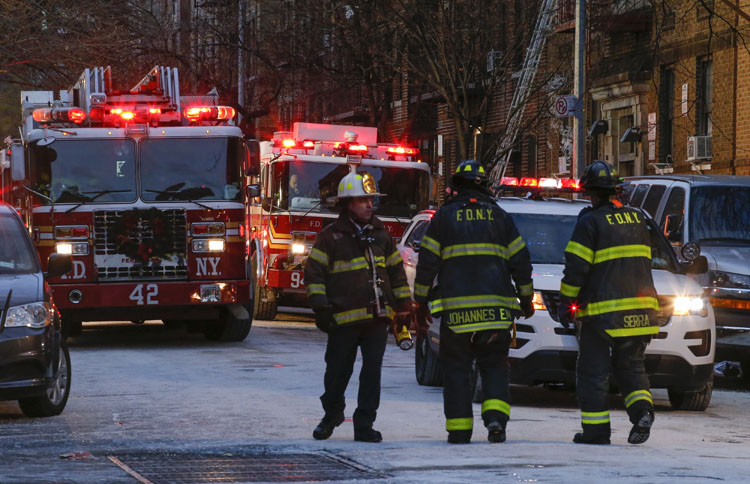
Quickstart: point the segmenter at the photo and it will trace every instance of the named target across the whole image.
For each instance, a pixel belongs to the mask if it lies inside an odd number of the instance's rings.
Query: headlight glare
[[[192,246],[193,252],[199,253],[214,252],[224,252],[225,248],[225,241],[222,239],[194,239],[192,242]]]
[[[295,254],[304,254],[305,252],[305,245],[301,243],[293,243],[292,246],[292,253]]]
[[[89,246],[88,242],[66,242],[62,243],[56,243],[56,253],[75,255],[73,256],[79,255],[81,256],[89,254]]]
[[[34,303],[10,308],[9,309],[5,324],[6,327],[19,327],[42,328],[50,324],[50,320],[51,313],[49,307],[44,303]]]
[[[691,314],[705,316],[707,312],[706,309],[706,303],[704,299],[700,297],[683,296],[674,298],[674,306],[673,315],[678,316],[685,316]]]

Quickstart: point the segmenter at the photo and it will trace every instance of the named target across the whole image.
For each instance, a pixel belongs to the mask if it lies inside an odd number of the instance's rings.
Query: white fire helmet
[[[384,194],[377,193],[377,186],[375,180],[370,173],[365,172],[361,174],[352,172],[343,177],[340,182],[338,188],[338,199],[361,197],[371,197],[384,196]]]

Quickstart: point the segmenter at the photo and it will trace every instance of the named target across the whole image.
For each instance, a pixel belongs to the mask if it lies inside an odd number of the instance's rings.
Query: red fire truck
[[[244,224],[247,171],[260,150],[257,141],[244,139],[241,130],[232,123],[236,110],[217,104],[217,96],[180,96],[177,69],[157,66],[129,91],[113,89],[110,67],[87,69],[69,91],[22,91],[24,121],[22,145],[13,145],[12,169],[15,182],[16,205],[25,218],[43,262],[52,251],[72,254],[75,266],[69,275],[49,280],[68,335],[80,332],[82,321],[126,320],[137,323],[158,318],[168,325],[189,324],[191,328],[200,328],[210,340],[240,341],[246,338],[252,323],[252,298],[246,252],[248,238]]]
[[[352,164],[358,172],[369,172],[377,182],[379,191],[387,195],[378,200],[374,210],[394,238],[398,239],[415,214],[429,206],[430,174],[428,164],[420,161],[418,149],[394,144],[377,143],[377,128],[355,126],[295,123],[293,132],[276,132],[272,142],[261,142],[261,156],[259,176],[254,180],[259,186],[250,188],[258,197],[250,198],[248,227],[251,237],[249,252],[251,257],[253,282],[255,290],[255,319],[274,319],[279,302],[285,305],[304,305],[306,292],[303,281],[304,263],[318,233],[338,216],[335,205],[338,183],[350,170]]]

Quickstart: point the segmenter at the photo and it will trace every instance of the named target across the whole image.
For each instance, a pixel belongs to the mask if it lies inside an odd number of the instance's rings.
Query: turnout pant
[[[579,339],[579,353],[577,363],[577,393],[582,415],[582,427],[585,434],[610,437],[611,432],[608,402],[610,362],[617,386],[624,397],[627,411],[631,423],[636,424],[645,411],[653,411],[653,402],[648,379],[644,365],[645,351],[651,336],[611,337],[598,328],[595,321],[587,321],[580,326]]]
[[[387,338],[387,319],[376,319],[365,323],[337,328],[328,333],[328,341],[325,355],[326,367],[324,379],[325,393],[320,397],[325,414],[324,418],[333,419],[345,410],[345,391],[352,374],[358,348],[362,351],[362,364],[359,381],[358,404],[353,416],[354,429],[364,429],[371,428],[375,420],[380,398],[381,369]]]
[[[509,330],[486,330],[481,332],[457,334],[441,323],[439,359],[443,370],[444,380],[444,411],[446,419],[446,430],[454,435],[470,437],[473,429],[473,413],[472,404],[474,387],[471,380],[472,364],[475,360],[481,377],[483,398],[482,415],[485,426],[493,421],[499,421],[504,429],[510,416],[510,399],[508,354],[511,336]],[[488,334],[497,333],[496,337],[490,342],[486,342]]]

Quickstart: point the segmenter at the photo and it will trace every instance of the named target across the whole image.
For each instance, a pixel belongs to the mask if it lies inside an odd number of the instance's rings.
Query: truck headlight
[[[89,246],[88,242],[62,242],[56,244],[56,253],[67,254],[77,256],[83,256],[89,254]]]
[[[225,248],[225,241],[222,239],[194,239],[192,242],[192,248],[193,252],[201,253],[210,252],[224,252]]]
[[[300,255],[304,254],[306,251],[305,245],[302,243],[293,243],[291,248],[293,254]]]
[[[708,274],[710,287],[726,288],[731,288],[750,289],[750,275],[746,275],[734,273],[730,273],[721,271],[709,271]]]
[[[678,316],[685,316],[691,314],[703,316],[705,317],[707,314],[706,302],[703,298],[695,296],[683,296],[674,298],[674,304],[673,315]]]
[[[51,318],[51,311],[46,303],[38,302],[9,308],[7,317],[5,323],[5,327],[19,327],[42,328],[50,324]]]

